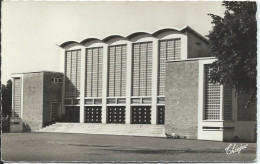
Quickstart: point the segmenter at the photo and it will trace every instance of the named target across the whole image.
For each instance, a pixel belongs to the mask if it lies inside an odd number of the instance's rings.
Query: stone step
[[[50,125],[38,130],[35,131],[38,132],[48,132],[69,133],[75,133],[96,134],[121,135],[138,136],[144,136],[161,137],[165,137],[164,128],[165,130],[164,125],[160,125],[134,124],[114,124],[84,123],[55,123],[57,124]]]

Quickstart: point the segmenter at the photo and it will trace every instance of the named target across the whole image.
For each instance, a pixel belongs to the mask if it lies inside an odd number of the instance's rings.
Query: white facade
[[[61,70],[65,75],[65,79],[63,85],[63,114],[66,114],[66,110],[70,110],[68,115],[79,115],[79,119],[71,119],[72,122],[116,123],[135,124],[164,124],[165,91],[166,61],[172,60],[187,59],[189,56],[189,47],[201,45],[206,45],[207,41],[201,36],[188,27],[181,29],[166,29],[160,30],[152,34],[141,32],[134,33],[126,37],[118,36],[110,36],[102,40],[92,38],[86,39],[79,43],[72,41],[61,44]],[[198,37],[195,44],[188,47],[188,34]],[[208,49],[201,47],[195,47],[205,54],[208,54]],[[193,56],[200,57],[201,54],[194,52]]]

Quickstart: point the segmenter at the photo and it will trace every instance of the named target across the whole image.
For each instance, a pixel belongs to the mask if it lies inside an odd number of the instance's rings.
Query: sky
[[[2,75],[1,80],[4,85],[9,78],[12,73],[30,72],[47,70],[48,71],[59,71],[59,45],[67,41],[75,41],[79,42],[87,38],[97,38],[102,39],[110,35],[117,35],[126,36],[134,32],[145,32],[152,33],[163,28],[181,28],[188,25],[203,36],[206,36],[212,28],[211,19],[207,14],[212,13],[220,16],[224,15],[225,8],[221,5],[221,1],[190,1],[182,2],[178,1],[166,2],[123,2],[66,2],[24,2],[6,1],[2,3],[2,67]]]

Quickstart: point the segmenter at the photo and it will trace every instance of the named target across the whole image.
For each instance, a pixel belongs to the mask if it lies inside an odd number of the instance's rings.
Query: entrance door
[[[50,120],[51,118],[51,123],[54,123],[58,120],[59,116],[60,102],[51,102],[51,113],[50,116],[51,114]]]
[[[66,107],[65,109],[66,111],[65,110],[66,120],[68,122],[79,122],[79,107],[77,106],[69,106],[71,107]]]

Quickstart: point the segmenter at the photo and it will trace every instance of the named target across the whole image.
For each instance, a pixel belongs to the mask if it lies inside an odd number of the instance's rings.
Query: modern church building
[[[214,84],[209,81],[210,71],[210,66],[216,59],[210,55],[207,40],[188,26],[180,29],[174,28],[161,29],[151,34],[146,32],[136,32],[125,37],[117,35],[112,35],[102,39],[88,38],[80,42],[68,41],[60,45],[60,72],[47,72],[49,71],[13,74],[13,117],[19,117],[32,131],[40,129],[55,122],[68,122],[72,125],[79,126],[90,124],[93,126],[108,125],[113,128],[118,126],[125,127],[133,126],[136,130],[142,125],[151,130],[157,126],[164,129],[162,136],[167,136],[206,140],[227,141],[238,139],[246,141],[256,141],[256,105],[252,105],[249,110],[243,109],[247,99],[247,95],[238,94],[230,87]]]

